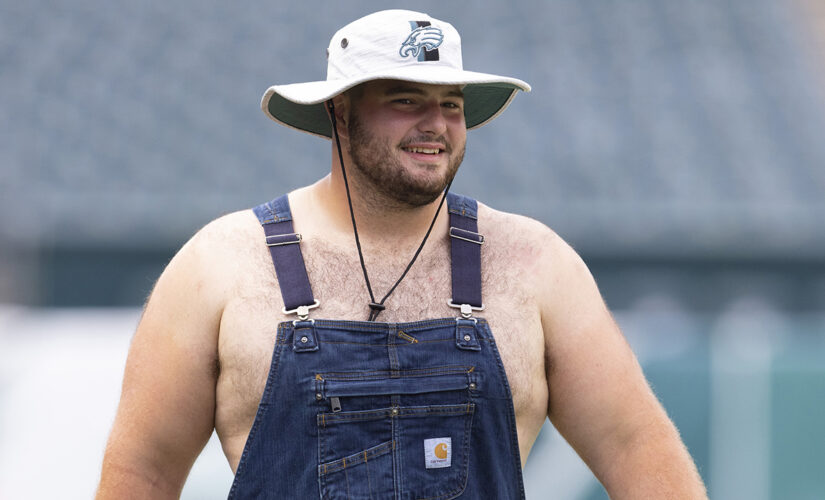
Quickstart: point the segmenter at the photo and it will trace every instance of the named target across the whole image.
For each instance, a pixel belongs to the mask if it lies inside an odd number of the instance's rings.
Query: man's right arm
[[[212,261],[221,261],[213,255],[209,225],[187,243],[171,261],[159,279],[151,295],[131,344],[125,370],[120,402],[104,456],[101,479],[96,499],[150,498],[157,499],[178,497],[190,468],[211,435],[214,425],[218,330],[225,297],[219,269]]]

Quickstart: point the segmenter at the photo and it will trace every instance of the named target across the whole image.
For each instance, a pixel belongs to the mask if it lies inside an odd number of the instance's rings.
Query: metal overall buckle
[[[462,319],[471,319],[477,322],[476,318],[472,318],[473,311],[483,311],[486,307],[482,304],[481,306],[473,306],[469,304],[454,304],[451,299],[447,301],[447,305],[453,308],[459,309]]]
[[[282,308],[282,312],[285,314],[289,314],[296,313],[299,319],[293,321],[293,325],[299,321],[308,321],[309,311],[312,309],[317,308],[320,304],[317,299],[310,305],[305,305],[299,306],[295,309],[287,310],[286,307]]]

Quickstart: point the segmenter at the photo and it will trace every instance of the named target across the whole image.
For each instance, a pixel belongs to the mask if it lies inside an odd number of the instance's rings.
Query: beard
[[[389,199],[404,207],[414,208],[429,204],[438,198],[453,179],[463,159],[465,152],[464,144],[453,156],[453,147],[442,136],[435,138],[428,136],[421,136],[405,139],[398,147],[417,142],[441,142],[449,158],[448,166],[443,175],[437,177],[431,176],[421,177],[405,168],[399,157],[398,149],[393,147],[389,142],[367,131],[357,114],[352,112],[348,123],[349,145],[349,153],[355,168],[365,181],[363,190],[367,196],[381,195],[385,200]]]

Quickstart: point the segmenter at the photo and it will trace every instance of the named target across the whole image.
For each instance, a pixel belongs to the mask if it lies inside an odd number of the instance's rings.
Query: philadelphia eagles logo
[[[412,31],[412,32],[403,43],[399,52],[402,57],[409,57],[418,58],[422,48],[429,52],[437,48],[442,44],[444,36],[440,28],[430,26],[421,26]]]

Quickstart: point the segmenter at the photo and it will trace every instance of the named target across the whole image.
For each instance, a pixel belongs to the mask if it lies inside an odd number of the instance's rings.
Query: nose
[[[444,114],[444,110],[438,102],[431,102],[422,111],[422,115],[418,125],[419,132],[438,136],[444,134],[447,129],[447,120]]]

